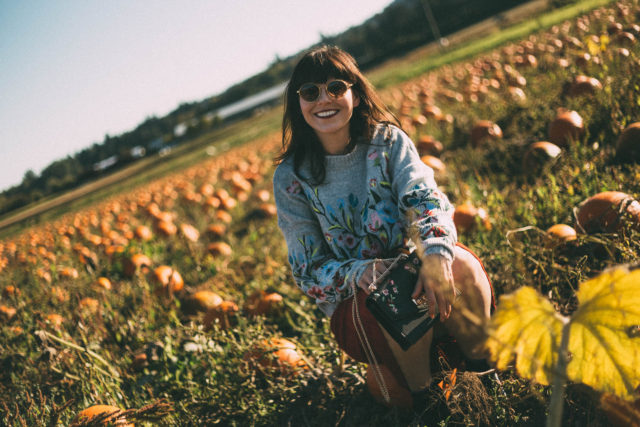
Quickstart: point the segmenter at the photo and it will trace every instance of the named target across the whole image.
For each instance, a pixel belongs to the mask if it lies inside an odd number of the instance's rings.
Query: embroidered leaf
[[[568,377],[572,380],[582,382],[598,390],[615,394],[623,398],[630,399],[635,389],[640,383],[640,337],[636,331],[640,322],[640,268],[630,272],[625,268],[621,267],[604,272],[597,277],[582,284],[576,294],[580,305],[571,318],[569,345],[571,357],[567,370]]]
[[[557,361],[563,326],[566,320],[555,312],[554,307],[531,287],[522,287],[511,294],[501,296],[499,305],[490,323],[490,337],[487,342],[492,358],[498,369],[505,369],[515,353],[516,361],[516,370],[521,377],[532,379],[541,384],[550,384],[552,371]]]
[[[387,181],[382,181],[381,180],[380,185],[383,187],[387,188],[391,188],[391,184]]]
[[[336,229],[344,229],[344,227],[339,224],[335,224],[331,226],[328,228],[328,232],[329,231]]]
[[[371,194],[373,197],[376,204],[380,202],[381,201],[381,197],[376,193],[378,192],[372,191]]]

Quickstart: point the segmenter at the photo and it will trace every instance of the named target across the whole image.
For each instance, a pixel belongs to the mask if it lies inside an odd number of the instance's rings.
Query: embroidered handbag
[[[432,319],[429,314],[429,308],[425,298],[416,300],[411,297],[418,278],[421,262],[415,250],[411,255],[401,254],[399,261],[370,286],[370,293],[366,300],[366,306],[376,319],[396,342],[405,350],[419,340],[435,323],[439,318],[439,313]]]

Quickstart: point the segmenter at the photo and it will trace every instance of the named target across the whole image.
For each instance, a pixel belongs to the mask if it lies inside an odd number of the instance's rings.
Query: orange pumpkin
[[[307,368],[307,363],[303,360],[294,343],[285,338],[272,338],[263,340],[257,343],[245,354],[244,359],[249,361],[255,367],[262,370],[266,370],[271,372],[292,373],[299,369]]]
[[[489,140],[494,141],[502,138],[503,136],[501,128],[495,123],[491,121],[487,120],[481,120],[475,123],[471,131],[471,142],[474,147],[478,146],[483,142]]]
[[[162,288],[170,293],[175,292],[182,290],[184,286],[184,282],[179,272],[171,267],[166,265],[162,265],[155,268],[153,276],[157,282],[161,285]]]
[[[88,423],[92,421],[97,422],[100,420],[100,425],[114,425],[120,427],[134,427],[134,424],[127,422],[126,418],[121,416],[120,414],[122,410],[116,406],[106,405],[93,405],[79,412],[73,422],[82,423]]]
[[[553,247],[566,242],[577,239],[577,234],[575,229],[569,225],[563,224],[555,224],[548,228],[546,232],[547,247]]]
[[[231,301],[222,301],[221,303],[207,311],[202,323],[207,331],[212,328],[214,324],[218,324],[223,329],[228,329],[231,325],[233,317],[238,313],[239,310],[238,305]]]
[[[209,253],[214,256],[222,256],[229,257],[232,253],[232,249],[230,245],[224,242],[219,241],[210,243],[207,247]]]
[[[275,313],[282,310],[284,303],[282,295],[275,292],[268,293],[262,290],[258,290],[248,297],[243,307],[245,312],[250,315],[267,315]]]
[[[533,173],[538,172],[540,168],[557,158],[563,150],[553,143],[545,141],[538,141],[540,142],[535,142],[530,145],[525,152],[523,159],[523,167],[524,171]]]
[[[193,226],[189,224],[185,223],[181,223],[183,224],[180,224],[180,234],[186,239],[192,242],[196,242],[199,240],[200,234],[198,230]]]
[[[10,320],[16,315],[17,311],[15,308],[6,306],[7,305],[0,305],[0,319],[8,321],[9,320]]]
[[[227,230],[225,225],[223,224],[213,224],[207,227],[207,234],[210,238],[214,239],[218,239],[223,238],[226,233]]]
[[[150,258],[143,254],[134,254],[129,257],[124,259],[123,260],[123,271],[126,276],[132,277],[139,271],[146,273],[150,268],[152,263]]]
[[[635,122],[628,126],[620,135],[616,144],[616,156],[620,159],[626,161],[631,161],[640,162],[640,122]]]
[[[152,239],[153,238],[153,234],[150,228],[144,225],[140,225],[135,229],[134,233],[136,237],[142,241],[148,241]]]
[[[582,117],[575,111],[561,110],[553,121],[549,125],[548,129],[549,141],[561,147],[565,147],[569,145],[570,142],[578,139],[584,132],[584,123]]]
[[[435,140],[431,135],[423,135],[418,141],[416,145],[418,151],[422,156],[426,155],[439,156],[442,152],[444,148],[442,142]]]
[[[587,233],[608,232],[614,232],[619,230],[627,218],[637,226],[640,226],[640,203],[628,194],[616,191],[605,191],[597,194],[581,202],[577,209],[577,228],[583,230]]]
[[[202,290],[196,292],[193,294],[186,297],[182,305],[183,310],[189,313],[206,312],[219,306],[223,301],[222,297],[215,293],[208,290]]]
[[[99,277],[96,282],[99,287],[106,290],[111,290],[112,286],[110,281],[108,278],[104,277]]]
[[[475,229],[477,224],[480,223],[487,229],[491,229],[491,224],[489,220],[489,217],[485,209],[476,207],[469,203],[465,203],[456,207],[454,211],[453,218],[456,228],[459,233],[464,233]]]

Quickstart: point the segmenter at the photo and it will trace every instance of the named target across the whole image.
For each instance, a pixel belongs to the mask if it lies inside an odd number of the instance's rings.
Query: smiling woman
[[[339,48],[324,46],[307,52],[295,67],[286,90],[283,124],[283,152],[278,158],[279,164],[274,175],[274,192],[278,213],[278,223],[287,243],[293,277],[298,285],[331,320],[331,328],[340,347],[356,360],[371,363],[382,391],[389,382],[416,393],[428,386],[431,380],[430,351],[433,334],[454,335],[468,358],[483,359],[484,328],[481,321],[489,319],[492,288],[480,262],[468,249],[456,244],[456,231],[452,218],[453,207],[436,185],[433,170],[422,162],[412,141],[399,127],[397,120],[381,101],[350,55]],[[402,283],[414,300],[421,296],[426,300],[432,320],[438,315],[442,322],[408,348],[402,347],[381,329],[363,302],[375,284],[376,276],[384,274],[395,265],[399,254],[415,250],[420,255],[423,265],[415,283]],[[463,310],[453,309],[454,295],[462,292],[460,300],[480,321],[473,325],[462,315]],[[394,381],[384,380],[383,371],[392,373]],[[408,404],[386,400],[386,404]],[[357,321],[364,333],[354,327]]]

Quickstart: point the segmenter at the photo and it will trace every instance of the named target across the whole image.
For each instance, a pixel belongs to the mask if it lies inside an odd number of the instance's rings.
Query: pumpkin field
[[[306,426],[401,425],[520,425],[613,426],[640,425],[640,117],[640,6],[637,0],[613,2],[469,58],[444,65],[380,89],[381,97],[391,108],[454,205],[458,239],[481,258],[495,290],[497,307],[489,332],[494,376],[443,368],[436,376],[424,402],[411,402],[405,390],[394,390],[391,406],[383,403],[364,365],[345,356],[333,341],[328,320],[296,286],[290,273],[285,242],[279,230],[272,189],[273,159],[282,148],[280,132],[271,132],[153,180],[130,187],[91,205],[0,239],[0,424],[12,426],[167,425]],[[580,325],[581,344],[572,343]]]

